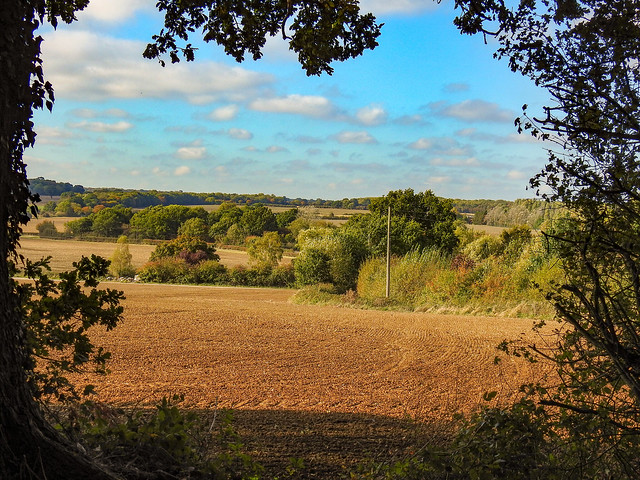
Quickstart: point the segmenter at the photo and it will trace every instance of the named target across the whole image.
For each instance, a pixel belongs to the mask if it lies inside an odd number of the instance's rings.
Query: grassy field
[[[499,391],[497,401],[508,402],[516,397],[519,384],[539,379],[542,368],[513,358],[494,366],[497,343],[506,338],[513,339],[530,330],[530,320],[361,310],[333,307],[301,306],[290,303],[291,290],[128,284],[105,284],[126,292],[124,323],[111,332],[93,331],[93,340],[113,353],[108,377],[77,376],[77,383],[87,381],[96,384],[101,400],[120,405],[151,405],[164,395],[184,393],[186,406],[210,412],[222,407],[234,408],[237,432],[244,438],[247,451],[275,472],[282,471],[291,457],[303,458],[311,472],[307,478],[336,478],[343,467],[350,467],[368,457],[402,455],[415,446],[442,440],[449,428],[452,414],[470,412],[481,404],[484,391]]]
[[[53,222],[59,232],[64,232],[66,223],[73,220],[77,220],[79,217],[46,217],[41,218],[34,218],[29,221],[26,226],[23,227],[23,234],[38,234],[36,226],[44,221],[49,221]]]
[[[51,266],[54,273],[71,269],[73,262],[77,261],[83,256],[98,255],[108,259],[112,256],[116,247],[116,243],[67,240],[57,240],[41,238],[34,236],[23,236],[20,241],[19,253],[33,261],[48,256],[52,256]],[[220,249],[216,251],[220,256],[220,262],[228,267],[248,264],[248,257],[246,252],[236,250]],[[130,244],[129,249],[132,255],[132,262],[135,268],[139,268],[146,263],[156,245]],[[284,258],[283,262],[289,262],[291,258]]]
[[[485,233],[491,235],[498,236],[505,230],[507,230],[507,227],[492,226],[486,225],[480,225],[466,224],[467,228],[476,231]]]

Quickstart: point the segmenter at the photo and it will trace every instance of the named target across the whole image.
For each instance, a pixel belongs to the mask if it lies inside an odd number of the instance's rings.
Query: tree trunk
[[[41,105],[44,98],[43,83],[37,84],[40,50],[38,39],[33,38],[37,24],[36,11],[43,2],[39,0],[4,0],[0,9],[0,223],[0,346],[0,479],[110,479],[114,477],[81,455],[78,450],[70,445],[47,423],[26,382],[25,370],[24,327],[9,275],[8,261],[13,255],[30,198],[21,152],[33,143],[32,126],[32,107]]]

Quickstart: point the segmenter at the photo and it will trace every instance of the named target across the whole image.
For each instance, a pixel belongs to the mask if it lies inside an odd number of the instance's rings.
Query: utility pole
[[[386,298],[389,298],[390,294],[390,233],[391,211],[391,206],[389,206],[388,209],[387,237],[387,247],[386,270]]]

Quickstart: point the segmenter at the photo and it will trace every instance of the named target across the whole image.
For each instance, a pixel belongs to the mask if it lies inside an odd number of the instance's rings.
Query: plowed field
[[[401,453],[425,433],[444,429],[453,412],[469,412],[480,403],[483,392],[497,389],[500,402],[510,400],[520,384],[541,375],[526,364],[508,359],[495,367],[496,345],[505,338],[514,338],[530,330],[531,320],[358,310],[344,308],[294,305],[288,301],[294,291],[280,290],[128,284],[104,285],[125,290],[125,322],[110,333],[94,332],[96,342],[112,352],[111,374],[104,378],[85,378],[96,384],[102,400],[118,404],[154,404],[160,397],[174,393],[185,393],[185,406],[203,409],[234,407],[237,428],[256,457],[277,470],[291,457],[307,458],[310,478],[331,478],[343,467],[370,456],[388,456]]]

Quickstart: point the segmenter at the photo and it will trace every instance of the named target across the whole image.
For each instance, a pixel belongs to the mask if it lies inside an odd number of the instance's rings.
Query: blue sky
[[[41,176],[91,187],[117,187],[206,192],[269,193],[291,197],[335,199],[382,195],[393,189],[431,190],[442,197],[509,199],[532,197],[527,180],[543,167],[546,157],[544,146],[525,135],[517,135],[512,122],[526,102],[536,114],[548,97],[529,81],[509,71],[506,61],[492,59],[495,46],[479,37],[461,36],[452,24],[454,12],[450,1],[438,5],[428,0],[362,0],[361,9],[372,11],[384,25],[378,48],[348,62],[334,64],[334,76],[307,77],[279,37],[268,42],[263,60],[238,64],[215,45],[201,45],[195,62],[161,67],[157,62],[143,59],[141,54],[152,35],[160,30],[163,21],[150,0],[92,0],[88,9],[78,14],[78,23],[42,31],[45,74],[55,87],[56,101],[53,113],[36,113],[37,144],[26,156],[29,177]]]

